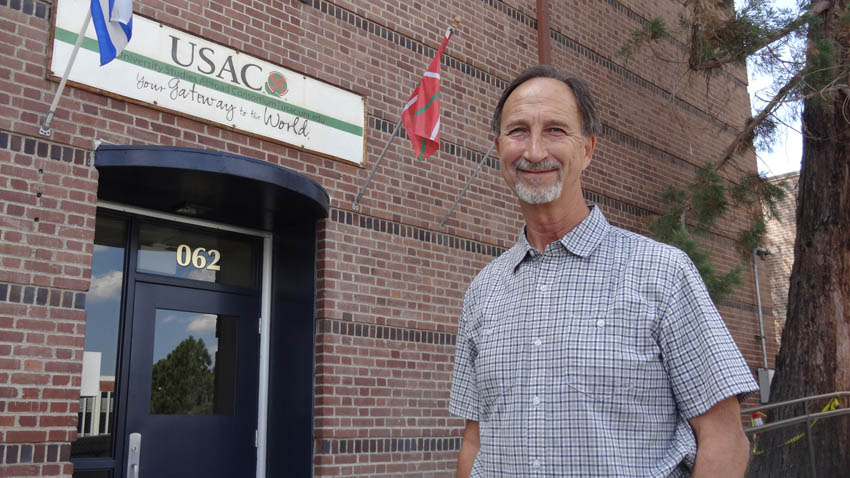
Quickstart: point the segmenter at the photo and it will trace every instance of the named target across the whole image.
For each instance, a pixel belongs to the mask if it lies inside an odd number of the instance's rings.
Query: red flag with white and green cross
[[[430,64],[404,108],[401,117],[404,126],[411,141],[418,161],[426,158],[435,152],[439,147],[440,127],[440,59],[454,30],[449,27],[440,46]]]

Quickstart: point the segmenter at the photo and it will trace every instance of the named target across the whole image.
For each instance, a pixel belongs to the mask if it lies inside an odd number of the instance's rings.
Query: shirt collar
[[[564,248],[575,255],[584,258],[590,256],[599,245],[608,233],[610,225],[597,205],[591,205],[589,214],[572,230],[563,236],[559,241]],[[524,226],[517,241],[516,245],[507,252],[507,258],[513,271],[529,254],[533,254],[534,250],[526,238],[526,227]]]

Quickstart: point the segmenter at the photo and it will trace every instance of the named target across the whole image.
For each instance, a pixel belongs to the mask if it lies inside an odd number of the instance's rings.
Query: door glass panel
[[[151,386],[151,413],[163,415],[234,415],[237,345],[237,319],[233,316],[188,312],[164,309],[157,309],[155,319],[153,362]]]
[[[254,287],[256,283],[258,241],[249,239],[239,241],[231,236],[223,236],[192,230],[147,223],[142,223],[139,230],[138,271],[202,281],[247,287]]]
[[[124,274],[125,248],[127,224],[124,220],[99,215],[96,220],[91,283],[86,298],[86,333],[77,431],[78,437],[71,447],[71,458],[111,456],[114,424],[115,380],[117,357],[119,326],[121,319],[121,294]]]

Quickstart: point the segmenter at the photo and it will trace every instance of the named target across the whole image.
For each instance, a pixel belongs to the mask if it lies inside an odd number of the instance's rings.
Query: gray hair
[[[500,132],[502,111],[506,100],[514,90],[526,81],[536,78],[551,78],[562,82],[568,86],[576,98],[582,122],[582,133],[584,137],[595,136],[601,132],[601,122],[597,105],[586,83],[579,78],[570,76],[550,65],[536,65],[528,68],[515,78],[502,94],[494,112],[491,124],[492,133],[498,138]]]

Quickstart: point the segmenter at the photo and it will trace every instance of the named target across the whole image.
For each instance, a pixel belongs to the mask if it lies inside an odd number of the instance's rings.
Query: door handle
[[[141,433],[131,433],[129,436],[129,447],[127,467],[127,478],[138,478],[139,476],[141,441]]]

